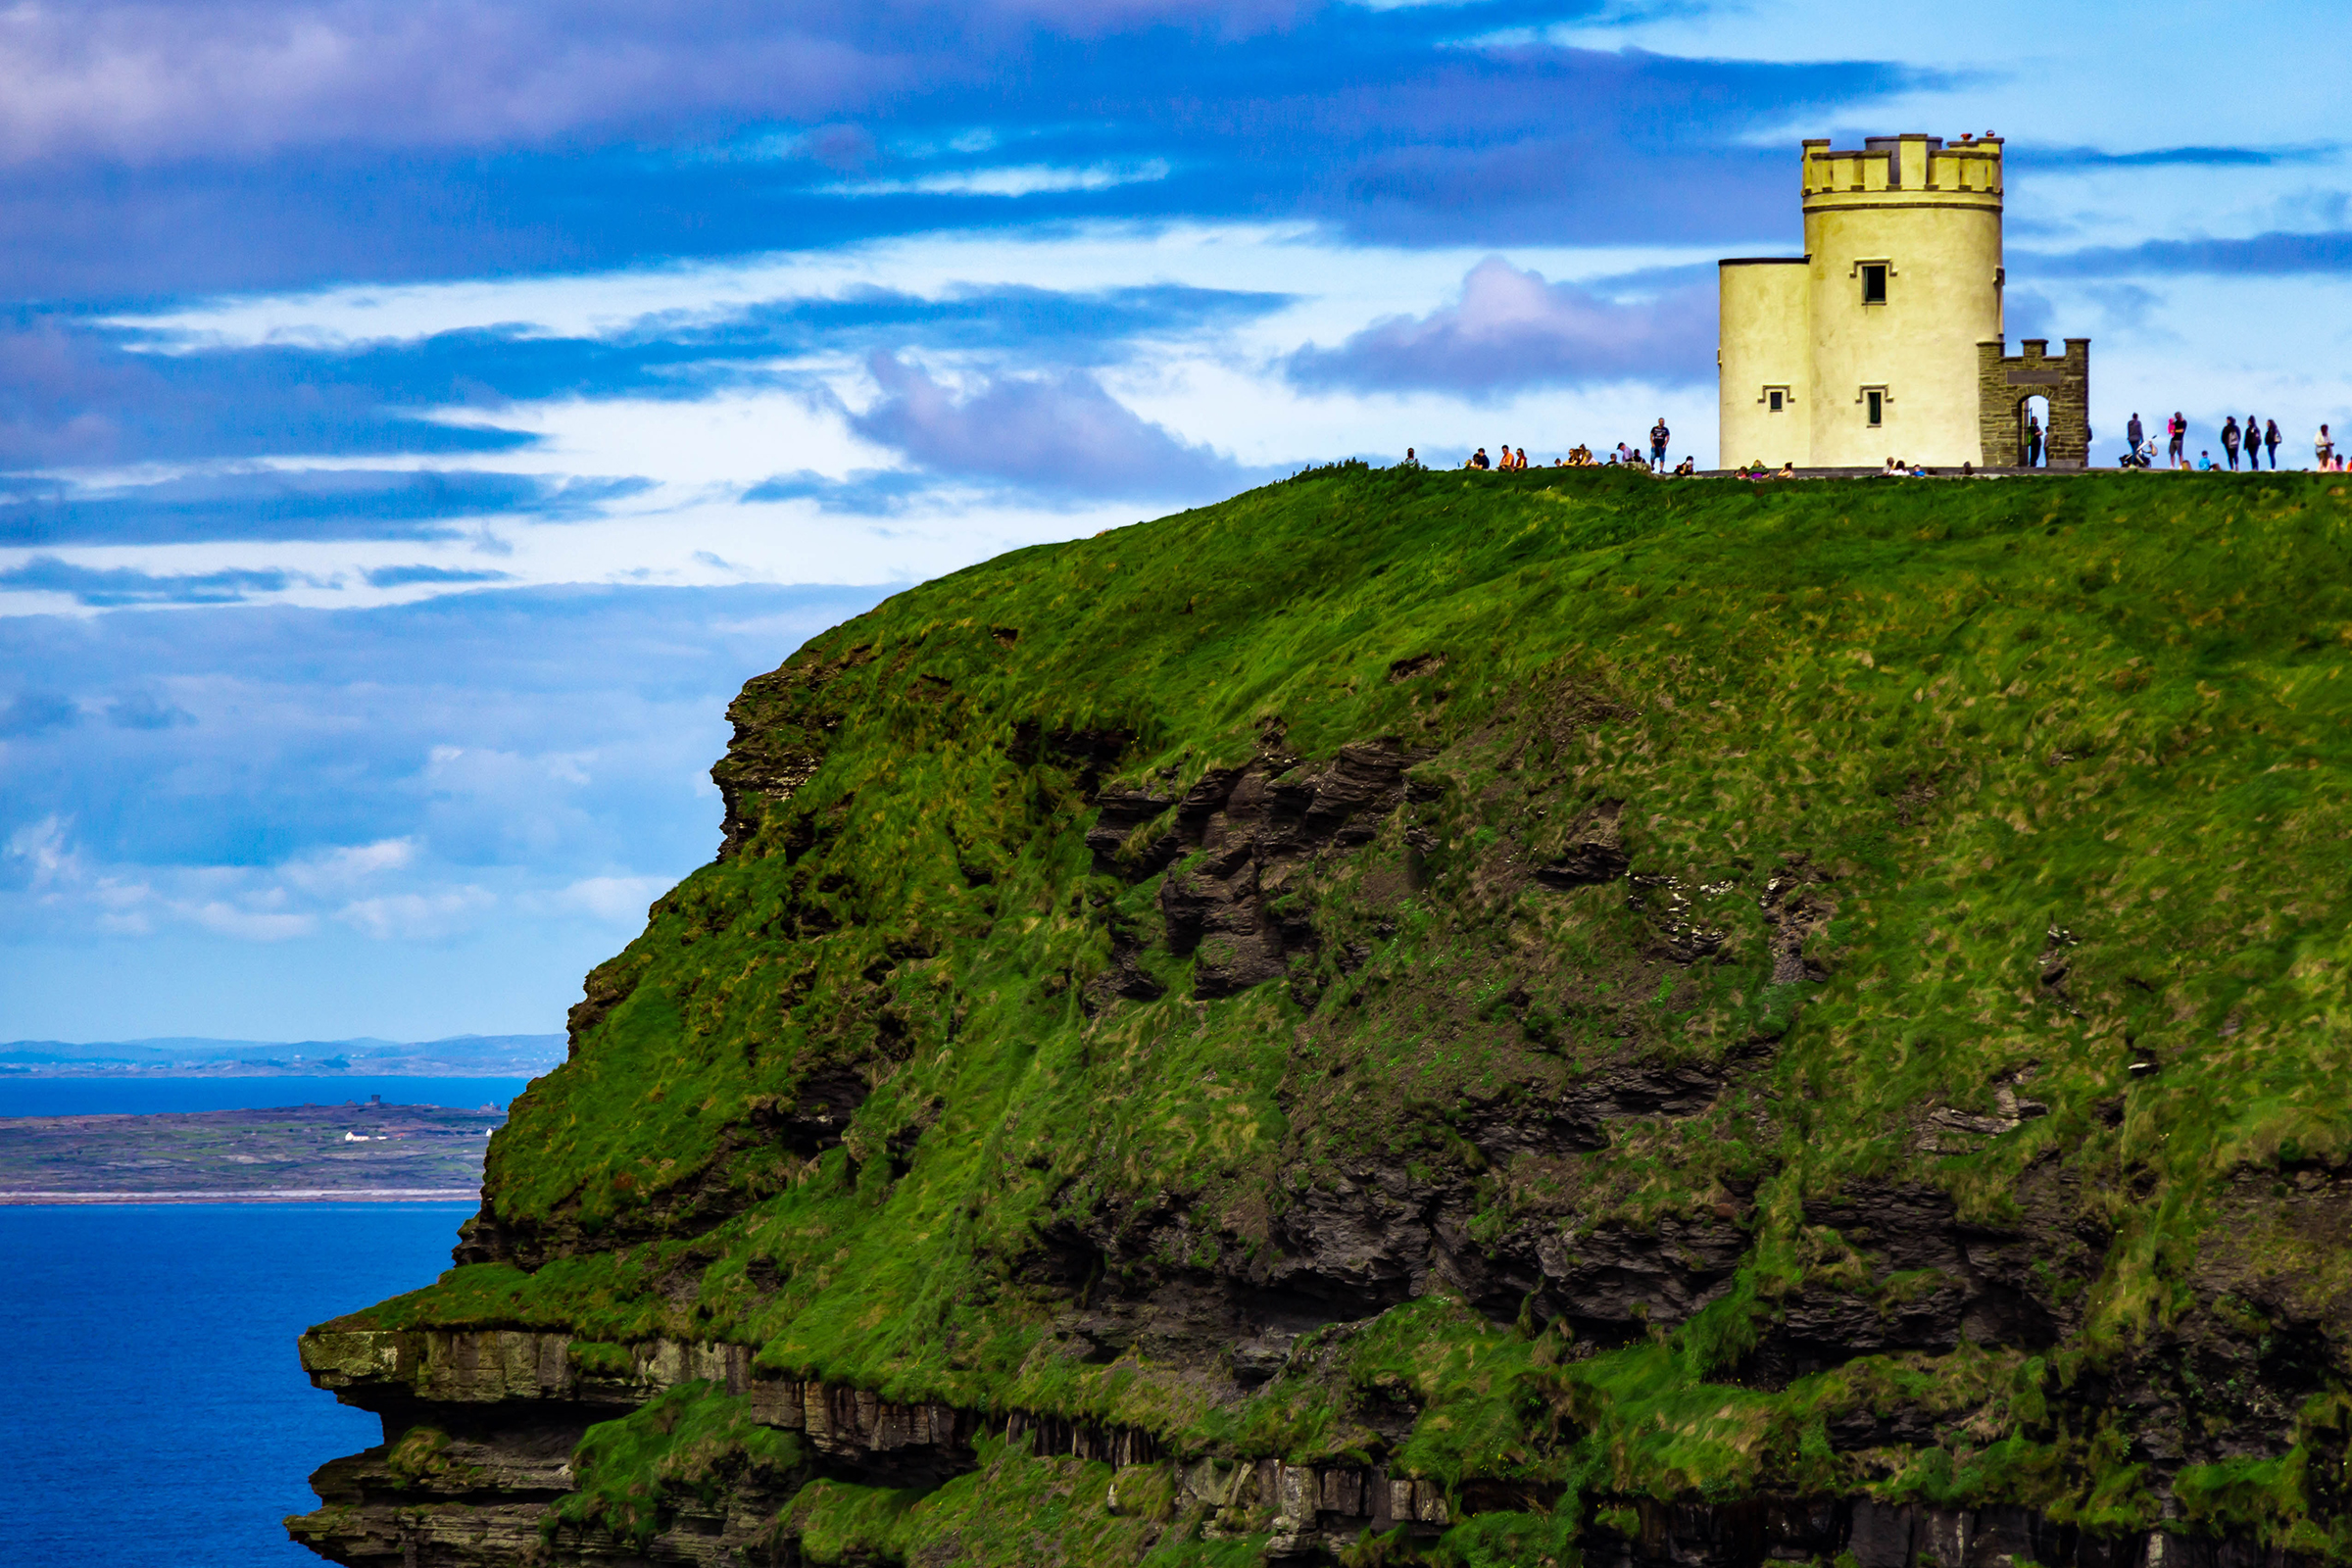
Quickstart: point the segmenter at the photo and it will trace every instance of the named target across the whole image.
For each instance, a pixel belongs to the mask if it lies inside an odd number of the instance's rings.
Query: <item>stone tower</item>
[[[1827,140],[1804,141],[1801,159],[1804,257],[1726,260],[1720,264],[1719,397],[1722,464],[1878,468],[1890,456],[1938,467],[2014,466],[2018,454],[1991,444],[2013,441],[2025,398],[2048,397],[2051,463],[2081,465],[2087,456],[2087,429],[2081,429],[2088,343],[2045,368],[2039,355],[2013,401],[1994,386],[2003,379],[2002,141],[1908,135],[1867,138],[1861,151],[1835,151]],[[2063,399],[2041,382],[2064,363],[2083,378]]]

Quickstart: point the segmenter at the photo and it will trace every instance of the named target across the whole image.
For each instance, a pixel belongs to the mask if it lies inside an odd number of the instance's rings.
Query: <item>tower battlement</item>
[[[1997,211],[2002,195],[2002,139],[1965,137],[1956,142],[1919,132],[1866,139],[1861,150],[1837,150],[1826,137],[1803,142],[1801,189],[1808,212],[1817,206],[1876,205],[1888,199],[1968,206],[1989,205]]]
[[[1826,138],[1802,142],[1799,171],[1804,245],[1800,257],[1726,259],[1720,266],[1719,408],[1723,465],[1757,461],[1822,467],[1879,467],[1890,457],[1945,467],[1972,462],[2005,467],[2021,462],[2019,433],[2040,418],[2051,464],[2079,466],[2087,459],[2087,343],[2045,366],[2037,349],[2013,365],[2003,351],[2003,143],[1997,136],[1945,138],[1908,133],[1866,138],[1859,149],[1838,149]]]

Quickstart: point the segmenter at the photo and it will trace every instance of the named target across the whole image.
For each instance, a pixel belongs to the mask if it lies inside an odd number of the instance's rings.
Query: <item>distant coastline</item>
[[[372,1098],[365,1102],[139,1114],[111,1113],[0,1118],[0,1205],[135,1203],[478,1200],[483,1157],[489,1136],[506,1118],[494,1103],[470,1108],[389,1104]]]
[[[455,1036],[427,1042],[395,1042],[369,1038],[326,1041],[268,1042],[199,1038],[165,1038],[121,1042],[83,1043],[21,1040],[0,1044],[0,1078],[87,1077],[536,1077],[564,1059],[564,1035]]]
[[[0,1191],[0,1206],[179,1203],[349,1202],[480,1201],[479,1185],[472,1188],[399,1189],[307,1189],[262,1190],[239,1193],[192,1191],[182,1192],[155,1192]]]

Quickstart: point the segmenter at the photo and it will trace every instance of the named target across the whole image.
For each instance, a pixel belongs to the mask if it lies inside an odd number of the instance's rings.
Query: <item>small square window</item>
[[[1872,388],[1865,391],[1866,421],[1869,426],[1875,428],[1883,425],[1884,420],[1886,394],[1884,389]]]
[[[1766,400],[1769,412],[1776,414],[1784,412],[1787,397],[1786,390],[1781,388],[1767,389]]]
[[[1859,267],[1862,288],[1862,303],[1869,305],[1882,305],[1886,303],[1888,266],[1884,263],[1865,263]]]

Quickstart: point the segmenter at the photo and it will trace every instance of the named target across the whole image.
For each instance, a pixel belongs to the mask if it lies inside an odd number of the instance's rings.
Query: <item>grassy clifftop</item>
[[[2352,1118],[2347,1009],[2352,503],[2323,476],[1749,484],[1555,471],[1504,475],[1345,466],[1080,543],[1022,551],[926,585],[814,640],[736,702],[726,853],[656,905],[644,935],[589,977],[568,1061],[513,1106],[461,1268],[336,1328],[561,1329],[588,1358],[655,1339],[750,1345],[761,1369],[964,1408],[1046,1412],[1140,1427],[1176,1454],[1378,1464],[1443,1490],[1450,1533],[1395,1549],[1527,1562],[1630,1524],[1639,1499],[1799,1495],[2017,1503],[2087,1530],[2238,1531],[2314,1554],[2339,1554],[2352,1215],[2338,1188]],[[814,1558],[987,1554],[988,1519],[1037,1516],[1049,1462],[998,1451],[936,1490],[808,1479],[779,1527]],[[1054,1494],[1055,1527],[1004,1561],[1255,1553],[1174,1504],[1112,1516],[1107,1474]],[[644,1498],[677,1466],[661,1429],[597,1429],[582,1457],[628,1453]],[[678,1432],[757,1433],[710,1388]]]

